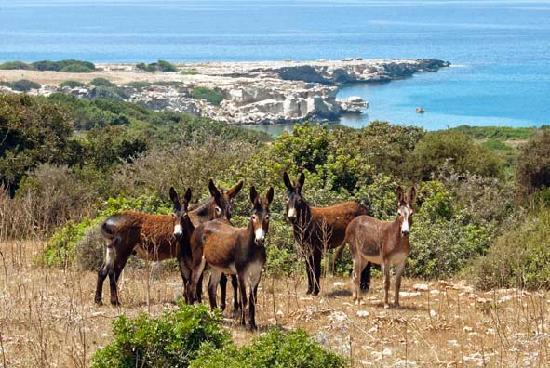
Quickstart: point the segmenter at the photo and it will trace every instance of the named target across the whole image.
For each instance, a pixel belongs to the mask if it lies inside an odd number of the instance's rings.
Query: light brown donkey
[[[388,308],[388,294],[390,286],[390,269],[392,265],[396,266],[395,297],[395,306],[399,306],[399,293],[402,275],[404,271],[406,259],[410,252],[409,235],[414,211],[412,206],[415,200],[416,192],[414,187],[410,189],[407,197],[400,186],[397,191],[398,206],[396,219],[392,221],[383,221],[367,216],[360,216],[351,221],[346,230],[345,243],[348,244],[353,258],[354,266],[352,276],[354,302],[359,303],[361,298],[360,279],[361,273],[369,262],[381,265],[384,279],[384,308]]]
[[[260,199],[255,187],[251,186],[249,196],[253,207],[247,228],[234,228],[227,219],[216,219],[197,227],[191,239],[193,261],[192,280],[187,292],[196,293],[196,284],[207,264],[211,270],[211,276],[209,284],[209,299],[211,308],[216,308],[216,288],[222,273],[237,275],[242,304],[241,323],[245,326],[247,318],[249,327],[256,330],[255,311],[258,285],[261,278],[262,269],[266,261],[266,250],[264,246],[265,237],[269,229],[269,208],[274,196],[273,188],[269,189],[264,199]],[[196,295],[191,295],[188,299],[192,301],[196,300]]]
[[[108,274],[110,280],[111,298],[111,304],[120,305],[117,290],[117,282],[120,275],[125,266],[130,255],[134,254],[143,259],[154,261],[159,261],[170,258],[176,257],[181,260],[181,243],[189,243],[194,227],[187,213],[188,204],[191,199],[192,193],[188,188],[181,203],[179,197],[174,188],[170,188],[169,194],[173,205],[173,215],[154,215],[132,211],[126,211],[106,219],[101,226],[101,233],[106,242],[106,253],[104,262],[98,273],[95,302],[100,305],[102,301],[102,285]],[[182,271],[185,293],[186,282]]]

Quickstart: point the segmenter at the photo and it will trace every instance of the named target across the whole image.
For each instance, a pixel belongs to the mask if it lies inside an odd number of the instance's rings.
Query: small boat
[[[416,113],[423,113],[426,111],[421,107],[417,107],[416,109]]]

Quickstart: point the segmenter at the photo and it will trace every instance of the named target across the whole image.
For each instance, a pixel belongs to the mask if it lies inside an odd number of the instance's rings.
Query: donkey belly
[[[408,255],[408,253],[404,252],[398,252],[400,253],[395,253],[388,257],[391,265],[396,265],[400,264],[404,262]]]
[[[382,264],[382,257],[378,255],[362,255],[362,258],[368,261],[368,262],[380,265]]]
[[[236,270],[235,263],[231,263],[227,265],[215,265],[209,264],[211,268],[212,268],[225,274],[236,274],[237,272]]]

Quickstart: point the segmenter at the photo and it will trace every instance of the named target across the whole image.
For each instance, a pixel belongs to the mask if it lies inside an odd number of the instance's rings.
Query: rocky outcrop
[[[436,71],[440,68],[448,66],[449,62],[433,59],[392,60],[372,60],[350,59],[330,61],[324,60],[307,62],[285,61],[257,62],[224,62],[184,64],[178,66],[182,73],[145,73],[130,65],[99,65],[101,71],[90,77],[103,77],[117,83],[118,87],[59,87],[47,83],[39,90],[33,90],[33,94],[47,95],[54,92],[71,94],[79,98],[91,98],[108,97],[139,103],[152,109],[191,113],[232,124],[270,124],[335,120],[345,112],[359,113],[368,108],[368,102],[358,97],[336,100],[337,88],[342,84],[383,82],[409,77],[415,72]],[[218,104],[194,98],[193,90],[198,87],[209,89],[222,96],[222,102]],[[49,78],[72,79],[74,75],[61,76],[48,74]]]

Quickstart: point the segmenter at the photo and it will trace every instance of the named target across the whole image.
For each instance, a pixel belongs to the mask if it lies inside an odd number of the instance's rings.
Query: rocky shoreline
[[[339,86],[352,83],[380,83],[409,77],[418,72],[433,72],[450,65],[446,61],[435,59],[381,60],[347,59],[343,60],[322,60],[307,62],[285,61],[259,62],[222,62],[177,64],[178,72],[168,73],[151,73],[139,71],[133,64],[99,64],[100,71],[89,73],[75,73],[20,71],[0,71],[0,81],[11,81],[19,79],[28,79],[43,84],[40,89],[30,91],[31,94],[46,95],[57,92],[71,94],[81,98],[111,97],[142,104],[155,110],[185,112],[237,125],[246,124],[285,124],[306,121],[326,121],[338,119],[343,113],[359,113],[368,108],[368,102],[356,96],[341,101],[335,97]],[[85,84],[98,77],[105,78],[116,84],[115,88]],[[69,80],[85,83],[77,86],[59,86],[62,82]],[[197,96],[197,89],[215,96],[216,100]],[[0,91],[16,92],[5,86],[0,86]]]

